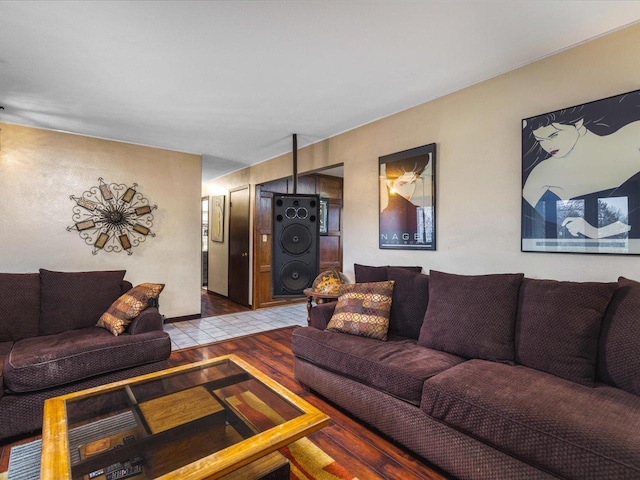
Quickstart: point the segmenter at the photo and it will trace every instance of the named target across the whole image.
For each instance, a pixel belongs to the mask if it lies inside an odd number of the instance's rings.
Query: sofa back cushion
[[[429,301],[418,342],[420,345],[448,352],[468,359],[475,358],[513,364],[514,361],[514,337],[519,288],[524,274],[499,274],[470,276],[449,274],[431,270],[429,277]]]
[[[618,286],[608,307],[604,318],[599,343],[597,367],[597,379],[636,395],[640,396],[640,283],[621,277],[618,280]]]
[[[100,317],[121,294],[123,278],[126,271],[58,272],[40,269],[41,293],[39,335],[47,335],[84,327],[95,326]]]
[[[374,282],[387,281],[387,266],[371,266],[358,264],[354,264],[355,282],[358,283],[370,283]]]
[[[355,282],[358,283],[368,283],[379,282],[388,280],[388,276],[387,272],[388,268],[400,268],[405,269],[419,273],[423,271],[421,266],[397,266],[393,267],[385,266],[371,266],[358,264],[354,264]]]
[[[120,295],[121,295],[127,292],[133,288],[133,285],[128,281],[124,280],[121,282],[120,289]]]
[[[387,271],[388,280],[395,282],[394,286],[389,323],[389,333],[418,340],[429,299],[429,276],[403,268],[389,267]]]
[[[518,316],[516,326],[516,362],[586,386],[594,386],[595,371],[599,338],[603,316],[617,285],[616,283],[580,282],[563,282],[552,280],[525,279],[521,288]]]
[[[20,274],[0,273],[0,342],[16,341],[38,335],[38,324],[40,312],[40,279],[37,273]]]

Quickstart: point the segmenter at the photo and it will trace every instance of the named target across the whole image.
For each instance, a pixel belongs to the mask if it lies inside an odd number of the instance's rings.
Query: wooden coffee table
[[[259,478],[276,470],[283,473],[285,462],[276,450],[327,425],[329,417],[235,355],[229,355],[169,369],[47,400],[44,409],[41,479],[109,479],[106,473],[127,468],[135,474],[134,479],[153,478],[199,479],[206,478]]]

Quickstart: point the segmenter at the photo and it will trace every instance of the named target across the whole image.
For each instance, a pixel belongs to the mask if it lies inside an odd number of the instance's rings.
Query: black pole
[[[293,134],[293,195],[297,194],[297,180],[298,182],[297,175],[297,134]]]

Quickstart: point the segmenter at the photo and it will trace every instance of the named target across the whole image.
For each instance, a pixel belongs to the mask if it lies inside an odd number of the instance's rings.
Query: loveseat
[[[95,326],[99,319],[120,296],[132,288],[132,284],[124,279],[125,271],[57,272],[41,269],[39,273],[16,274],[0,273],[0,425],[0,440],[41,429],[44,401],[48,398],[166,368],[171,348],[169,336],[162,329],[163,321],[157,307],[151,306],[143,310],[131,323],[123,334],[116,336],[107,329]]]
[[[355,265],[356,284],[342,287],[339,302],[319,305],[311,310],[310,325],[293,330],[294,376],[302,384],[329,399],[452,476],[461,479],[640,479],[640,283],[620,277],[617,283],[567,282],[526,278],[521,274],[466,276],[432,271],[427,275],[401,268]],[[366,337],[368,326],[358,325],[359,316],[377,308],[357,300],[389,280],[394,282],[386,340]]]

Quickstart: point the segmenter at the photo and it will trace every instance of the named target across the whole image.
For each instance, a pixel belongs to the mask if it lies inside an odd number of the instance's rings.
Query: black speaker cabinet
[[[311,286],[319,271],[319,197],[315,195],[287,194],[274,194],[273,199],[272,240],[272,298],[303,296],[303,290]]]

